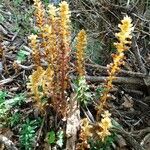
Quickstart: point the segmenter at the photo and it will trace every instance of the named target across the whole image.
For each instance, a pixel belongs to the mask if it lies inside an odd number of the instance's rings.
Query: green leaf
[[[39,29],[34,28],[31,30],[31,34],[32,33],[36,35],[38,35],[40,33]]]
[[[111,118],[112,122],[112,125],[117,128],[122,129],[123,128],[115,119]]]
[[[58,139],[56,143],[58,146],[62,147],[63,145],[64,139],[63,141],[64,136],[64,132],[63,131],[59,131],[57,134],[57,137]]]
[[[43,92],[43,88],[42,85],[38,85],[38,92]]]
[[[17,95],[13,98],[11,103],[9,104],[12,106],[18,106],[16,105],[21,106],[25,101],[25,97],[23,93],[21,93]]]
[[[7,97],[7,93],[4,91],[0,91],[0,104],[4,102],[5,100],[6,95]]]
[[[84,76],[83,77],[79,77],[77,87],[75,90],[76,92],[77,99],[80,103],[81,105],[86,106],[90,101],[92,97],[92,95],[90,91],[89,87]]]
[[[0,14],[0,23],[2,23],[6,20],[5,19],[1,13]]]
[[[56,136],[54,131],[50,131],[50,133],[49,131],[47,135],[48,139],[48,143],[51,144],[55,143]]]
[[[22,62],[26,60],[27,55],[29,55],[29,52],[28,52],[24,50],[20,50],[17,54],[17,61],[21,63]]]
[[[34,143],[36,136],[36,132],[37,128],[40,124],[35,120],[31,120],[28,118],[27,118],[24,123],[24,124],[21,125],[21,129],[19,139],[20,145],[22,149],[27,150],[33,149]]]
[[[24,0],[13,0],[14,5],[16,6],[20,5],[23,1]]]
[[[9,119],[9,123],[11,127],[12,127],[19,123],[21,118],[21,114],[17,112],[13,114]]]

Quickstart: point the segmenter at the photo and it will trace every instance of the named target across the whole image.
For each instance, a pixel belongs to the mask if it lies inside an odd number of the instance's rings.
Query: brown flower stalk
[[[77,38],[77,42],[76,49],[77,49],[76,53],[77,61],[77,71],[80,77],[83,76],[85,76],[85,60],[84,62],[85,56],[85,48],[87,43],[87,39],[86,32],[83,30],[82,30],[78,33]]]
[[[57,94],[57,98],[60,104],[57,106],[60,106],[60,111],[64,113],[64,117],[65,115],[67,106],[66,101],[67,103],[66,96],[66,91],[68,87],[69,80],[68,75],[69,67],[70,43],[70,17],[69,4],[68,6],[67,2],[64,1],[59,4],[59,17],[60,17],[58,21],[57,22],[59,27],[58,32],[58,38],[59,38],[57,42],[58,47],[57,48],[58,56],[57,61],[57,65],[56,70],[58,69],[56,77],[57,81],[58,79],[57,84],[58,91]]]
[[[52,64],[50,65],[53,65],[53,68],[56,64],[58,53],[58,52],[56,48],[57,48],[56,45],[57,47],[56,43],[57,45],[57,36],[56,34],[58,33],[57,28],[58,28],[57,26],[57,22],[56,22],[58,17],[56,16],[56,12],[57,10],[55,6],[50,4],[48,7],[49,8],[48,10],[49,20],[49,24],[51,24],[51,32],[48,37],[48,47],[45,51],[47,59],[48,62]]]
[[[98,107],[98,111],[97,116],[103,110],[106,105],[106,102],[108,98],[110,90],[112,89],[113,85],[112,83],[115,78],[117,74],[120,70],[122,65],[124,65],[125,62],[124,61],[125,58],[124,53],[126,51],[129,49],[129,46],[126,46],[131,44],[131,40],[132,36],[131,36],[133,29],[132,19],[130,17],[126,16],[125,16],[121,22],[122,23],[117,26],[120,28],[120,32],[115,34],[118,39],[118,42],[113,44],[116,46],[117,52],[116,54],[112,55],[113,59],[113,64],[112,62],[109,66],[108,64],[108,73],[109,75],[104,86],[104,92],[103,92],[101,97],[100,98],[99,106]]]
[[[38,46],[37,35],[32,34],[28,37],[30,41],[30,43],[29,44],[32,49],[32,55],[33,61],[36,67],[41,66],[40,61],[40,54]]]
[[[43,68],[39,66],[38,66],[36,71],[33,72],[32,75],[29,76],[30,81],[31,82],[27,84],[27,88],[29,88],[31,92],[32,95],[33,93],[33,98],[34,98],[36,105],[42,113],[43,109],[43,108],[42,104],[41,99],[43,95],[44,94],[39,92],[39,87],[42,87],[44,91],[45,89],[44,90],[45,84],[45,80],[43,80],[43,77],[45,73],[45,69],[44,71]]]
[[[41,1],[39,0],[34,0],[34,6],[36,10],[35,10],[36,24],[38,28],[39,26],[40,30],[43,26],[45,22],[45,18],[44,20],[45,14],[45,10],[43,6]]]

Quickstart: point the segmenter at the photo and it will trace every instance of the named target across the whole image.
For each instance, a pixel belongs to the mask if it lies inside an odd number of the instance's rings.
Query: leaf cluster
[[[50,144],[56,144],[60,147],[62,147],[64,142],[64,132],[61,130],[56,133],[52,130],[53,131],[48,132],[47,135],[47,142]]]
[[[79,78],[76,82],[75,89],[75,90],[77,94],[76,95],[77,99],[81,105],[86,106],[90,101],[92,97],[92,95],[89,89],[89,87],[87,83],[86,84],[86,80],[84,76],[80,77]]]
[[[11,110],[19,107],[25,102],[25,97],[22,93],[18,94],[12,98],[11,99],[7,99],[8,95],[9,94],[5,91],[0,91],[0,122],[2,126],[8,124],[8,121],[12,120],[11,121],[9,124],[12,125],[17,121],[14,121],[13,120],[14,117],[15,119],[19,117],[14,115],[14,113],[11,117]]]
[[[19,140],[20,144],[20,147],[25,150],[32,150],[35,143],[36,135],[36,130],[38,127],[40,123],[39,124],[39,120],[29,120],[29,118],[27,118],[25,122],[26,123],[23,123],[21,127]]]

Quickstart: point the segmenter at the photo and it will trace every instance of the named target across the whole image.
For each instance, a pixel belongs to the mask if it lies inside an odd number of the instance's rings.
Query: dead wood
[[[112,131],[114,131],[114,132],[119,134],[123,136],[121,137],[125,137],[124,138],[128,143],[128,144],[136,150],[145,150],[139,143],[139,142],[134,139],[136,138],[133,138],[132,134],[129,133],[124,130],[125,129],[119,128],[113,128]]]
[[[144,79],[139,78],[125,77],[115,77],[114,81],[113,82],[113,83],[122,84],[128,84],[126,85],[130,84],[133,85],[144,86],[145,84],[143,80]],[[86,80],[92,82],[105,82],[106,81],[108,77],[100,76],[101,77],[97,76],[86,76]],[[75,79],[77,77],[75,76],[71,76],[71,79]]]
[[[119,72],[119,74],[128,75],[130,77],[134,77],[145,78],[146,77],[146,73],[136,72],[132,71],[128,71],[121,69]],[[102,69],[102,71],[106,71],[106,73],[108,68],[107,67],[96,64],[87,64],[85,65],[90,66],[96,68],[97,68],[101,71]]]
[[[80,125],[80,111],[78,105],[77,100],[74,99],[75,96],[72,96],[69,103],[69,110],[67,120],[66,135],[67,135],[66,150],[74,150],[76,149],[77,137],[77,133],[79,129]]]
[[[6,137],[2,135],[0,135],[0,143],[4,144],[7,148],[9,150],[18,150],[12,141],[10,140]]]

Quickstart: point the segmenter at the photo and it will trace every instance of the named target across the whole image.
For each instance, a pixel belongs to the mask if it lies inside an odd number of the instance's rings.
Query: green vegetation
[[[20,142],[20,147],[23,149],[28,150],[32,150],[35,145],[36,147],[36,132],[37,128],[40,124],[39,119],[38,121],[36,120],[30,120],[27,118],[25,122],[21,125],[20,134],[19,140]]]
[[[84,106],[87,106],[88,103],[91,102],[92,98],[92,95],[91,95],[89,87],[86,81],[85,77],[81,77],[75,82],[77,82],[75,87],[76,97],[80,104]]]

